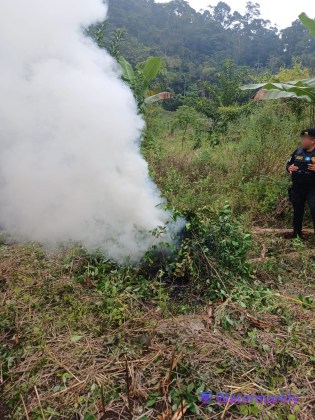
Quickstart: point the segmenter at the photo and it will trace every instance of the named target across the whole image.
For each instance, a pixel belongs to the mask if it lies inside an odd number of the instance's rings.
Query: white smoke
[[[138,258],[154,240],[147,232],[166,222],[168,215],[157,205],[163,201],[149,177],[147,164],[139,153],[139,138],[144,125],[142,118],[138,116],[135,101],[130,90],[120,79],[118,64],[84,35],[83,28],[95,22],[105,20],[106,8],[100,0],[0,0],[0,221],[0,225],[17,239],[36,241],[46,244],[55,245],[61,242],[78,241],[88,248],[100,247],[116,260],[126,257]]]

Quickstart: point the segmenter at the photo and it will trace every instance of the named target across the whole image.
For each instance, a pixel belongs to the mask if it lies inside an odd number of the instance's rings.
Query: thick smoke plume
[[[90,249],[100,247],[112,257],[119,260],[125,257],[138,258],[152,242],[153,238],[147,232],[166,222],[168,215],[158,205],[162,200],[155,186],[149,178],[147,165],[139,151],[139,138],[144,125],[143,120],[138,116],[135,101],[130,90],[120,79],[118,64],[84,35],[84,28],[105,18],[106,8],[100,0],[0,0],[0,225],[17,239],[36,241],[46,244],[55,245],[61,242],[78,241]]]

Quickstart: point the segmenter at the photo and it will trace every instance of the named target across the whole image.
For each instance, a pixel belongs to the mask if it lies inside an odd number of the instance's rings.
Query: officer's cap
[[[301,133],[301,137],[308,137],[315,138],[315,128],[311,128],[309,129],[303,130]]]

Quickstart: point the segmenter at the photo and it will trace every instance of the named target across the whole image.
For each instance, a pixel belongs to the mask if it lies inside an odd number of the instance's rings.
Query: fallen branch
[[[36,386],[34,386],[35,393],[39,404],[40,410],[42,415],[42,419],[44,420],[46,419],[44,414],[41,402]]]

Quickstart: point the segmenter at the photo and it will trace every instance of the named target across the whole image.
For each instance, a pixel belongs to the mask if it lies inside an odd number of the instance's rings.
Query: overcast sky
[[[253,0],[253,3],[257,3],[261,5],[261,14],[264,19],[269,19],[272,24],[276,24],[281,28],[290,26],[291,22],[297,19],[299,14],[302,12],[306,12],[310,17],[315,18],[315,1],[313,0]],[[192,7],[193,7],[197,10],[204,9],[209,5],[215,5],[220,1],[206,0],[188,0]],[[225,2],[231,6],[232,10],[236,10],[243,13],[247,0],[226,0]],[[158,2],[167,2],[170,0],[155,0]]]

